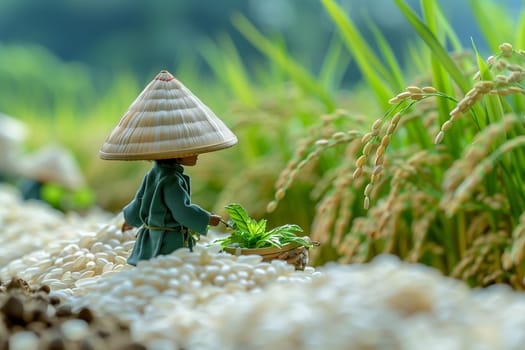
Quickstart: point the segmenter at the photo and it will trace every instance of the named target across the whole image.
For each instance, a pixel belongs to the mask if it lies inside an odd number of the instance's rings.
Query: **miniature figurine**
[[[19,181],[19,186],[23,200],[41,200],[47,203],[56,209],[67,211],[73,209],[77,209],[70,197],[74,195],[77,191],[84,190],[86,182],[74,156],[68,149],[55,145],[49,145],[38,150],[34,153],[21,156],[17,167],[19,175],[23,178]]]
[[[7,182],[17,175],[17,166],[20,154],[22,142],[25,140],[27,133],[27,126],[17,119],[1,113],[0,114],[0,182]]]
[[[167,71],[161,71],[157,76],[141,93],[129,108],[100,150],[100,158],[110,160],[154,160],[154,166],[146,175],[135,197],[123,210],[124,220],[122,231],[135,227],[140,227],[137,235],[137,239],[127,263],[135,265],[141,260],[147,260],[155,256],[169,254],[179,248],[186,247],[191,250],[195,243],[192,233],[206,234],[208,225],[217,226],[222,218],[191,203],[190,179],[183,171],[183,166],[195,166],[199,154],[215,151],[233,146],[237,143],[237,138],[219,118],[181,83]]]

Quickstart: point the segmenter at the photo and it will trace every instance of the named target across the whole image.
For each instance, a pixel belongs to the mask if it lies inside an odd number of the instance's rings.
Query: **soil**
[[[8,350],[10,341],[15,334],[25,331],[33,332],[38,338],[38,349],[56,350],[76,349],[80,350],[101,349],[136,350],[147,349],[144,345],[132,341],[128,326],[115,319],[98,317],[88,308],[83,308],[77,312],[72,312],[70,308],[61,304],[59,299],[49,295],[50,289],[46,284],[38,288],[31,288],[27,282],[19,278],[14,278],[7,283],[0,282],[0,350]],[[80,322],[69,322],[69,324],[80,324],[80,332],[69,331],[63,325],[72,320],[79,320]]]

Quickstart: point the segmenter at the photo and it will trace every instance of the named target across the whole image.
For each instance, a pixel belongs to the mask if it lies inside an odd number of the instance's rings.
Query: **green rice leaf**
[[[291,57],[285,49],[263,36],[245,17],[240,14],[235,14],[232,19],[234,25],[244,37],[248,40],[260,51],[264,54],[274,63],[281,68],[304,90],[317,96],[324,104],[328,111],[333,111],[335,108],[332,98],[325,90],[323,86],[300,64]]]
[[[522,11],[519,19],[517,27],[515,32],[516,34],[515,45],[519,48],[525,48],[525,11]]]
[[[452,27],[445,17],[442,10],[437,2],[429,3],[431,2],[424,2],[424,6],[428,6],[428,4],[432,4],[432,12],[433,16],[437,19],[437,22],[442,28],[446,38],[449,40],[453,50],[460,53],[463,49],[463,47],[453,28]]]
[[[344,76],[344,73],[348,66],[351,60],[350,56],[345,53],[343,55],[343,46],[339,36],[334,34],[322,64],[319,75],[321,81],[327,90],[336,89],[340,86]]]
[[[385,81],[389,75],[388,71],[373,52],[357,29],[355,25],[345,13],[343,9],[333,0],[322,0],[322,3],[330,16],[336,24],[349,51],[353,54],[365,80],[373,90],[379,103],[385,108],[388,108],[388,101],[393,94],[393,90],[388,88]]]
[[[390,84],[395,91],[402,91],[406,85],[404,80],[403,73],[398,61],[395,56],[393,51],[391,47],[375,23],[367,17],[367,24],[371,31],[379,48],[382,55],[385,59],[388,66],[388,70],[392,73],[388,77]]]
[[[504,42],[507,42],[514,38],[514,33],[519,33],[519,32],[512,20],[502,20],[503,18],[508,19],[509,17],[505,7],[493,1],[489,1],[469,0],[470,7],[478,25],[485,39],[489,45],[490,51],[497,51],[500,44]]]
[[[433,52],[434,56],[439,62],[442,67],[449,73],[451,77],[465,94],[470,88],[469,84],[446,50],[429,28],[415,13],[406,3],[404,0],[393,0],[421,38]]]

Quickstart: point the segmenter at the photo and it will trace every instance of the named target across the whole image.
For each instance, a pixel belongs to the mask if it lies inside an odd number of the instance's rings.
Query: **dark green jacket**
[[[191,237],[179,231],[189,229],[200,234],[206,234],[210,217],[210,213],[195,204],[191,204],[190,178],[183,173],[183,167],[175,162],[169,161],[155,161],[155,165],[146,175],[133,201],[123,209],[124,218],[129,225],[136,227],[141,227],[138,233],[136,243],[128,260],[129,264],[136,265],[139,260],[146,260],[159,255],[169,254],[179,248],[192,245]]]

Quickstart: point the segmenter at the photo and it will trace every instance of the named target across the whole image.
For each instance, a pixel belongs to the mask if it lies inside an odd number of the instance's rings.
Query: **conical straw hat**
[[[15,168],[21,146],[27,135],[28,131],[26,125],[20,121],[7,115],[0,113],[0,173],[11,174]]]
[[[152,160],[178,158],[223,149],[237,144],[237,138],[232,132],[217,116],[188,89],[167,71],[162,71],[146,87],[131,105],[116,127],[106,140],[99,153],[101,158],[111,160]]]
[[[17,167],[18,173],[31,179],[44,183],[51,182],[59,184],[71,189],[75,189],[85,185],[85,180],[72,153],[69,150],[56,145],[50,145],[28,156],[22,156],[19,160]]]

